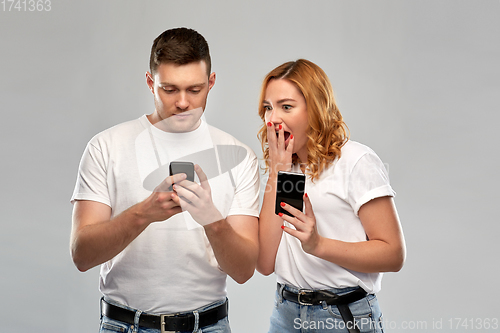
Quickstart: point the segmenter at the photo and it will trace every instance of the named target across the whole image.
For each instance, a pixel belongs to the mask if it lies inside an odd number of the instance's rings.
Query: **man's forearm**
[[[238,283],[242,284],[252,277],[254,272],[258,255],[258,241],[243,236],[238,233],[226,219],[223,219],[205,226],[205,231],[212,247],[216,258],[222,270],[234,279]],[[255,224],[251,227],[257,229],[256,218],[255,221],[249,222]]]
[[[136,207],[133,206],[111,220],[104,220],[82,226],[73,230],[71,240],[71,253],[75,264],[80,271],[85,271],[103,263],[111,259],[125,249],[148,225],[136,212]],[[74,213],[78,216],[78,208]]]

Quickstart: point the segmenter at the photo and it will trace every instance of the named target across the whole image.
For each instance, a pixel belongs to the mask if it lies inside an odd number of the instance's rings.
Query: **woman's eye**
[[[291,110],[292,106],[288,105],[283,105],[283,109],[286,110]]]
[[[271,111],[272,109],[272,107],[268,105],[264,105],[263,108],[265,111]]]

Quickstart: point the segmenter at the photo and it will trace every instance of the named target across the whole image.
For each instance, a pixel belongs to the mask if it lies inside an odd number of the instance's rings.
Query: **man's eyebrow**
[[[160,87],[164,87],[168,86],[177,87],[177,85],[172,83],[166,82],[160,82],[159,85]],[[188,86],[191,87],[202,87],[206,85],[207,83],[205,82],[201,82],[203,83],[196,83]]]

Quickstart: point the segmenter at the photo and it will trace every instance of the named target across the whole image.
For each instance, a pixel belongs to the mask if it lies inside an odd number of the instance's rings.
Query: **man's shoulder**
[[[108,128],[96,134],[90,141],[93,142],[99,142],[111,140],[116,139],[116,138],[121,139],[129,137],[134,138],[141,132],[145,129],[143,125],[143,115],[142,117],[123,122]]]
[[[232,145],[244,147],[247,150],[253,153],[253,151],[250,147],[239,140],[232,135],[211,125],[208,125],[208,126],[212,140],[215,145]]]

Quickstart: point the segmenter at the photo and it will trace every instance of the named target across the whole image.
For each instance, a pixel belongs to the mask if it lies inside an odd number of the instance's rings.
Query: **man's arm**
[[[252,276],[255,270],[258,254],[258,218],[247,215],[232,215],[224,218],[212,201],[211,189],[205,174],[199,165],[195,165],[195,170],[200,180],[200,184],[187,181],[180,182],[173,185],[176,194],[173,198],[183,209],[189,212],[195,221],[204,227],[205,231],[221,269],[234,279],[237,283],[244,283]]]
[[[111,207],[99,202],[83,200],[77,200],[74,204],[70,245],[71,254],[76,267],[81,271],[85,271],[109,260],[125,249],[150,223],[165,220],[182,211],[178,204],[172,200],[173,192],[166,191],[174,181],[181,181],[186,175],[179,174],[164,180],[148,198],[124,211],[115,217],[111,219]]]
[[[206,234],[213,249],[216,258],[222,270],[234,279],[238,283],[242,284],[252,277],[254,272],[258,255],[258,217],[242,215],[233,215],[219,221],[204,226]]]

